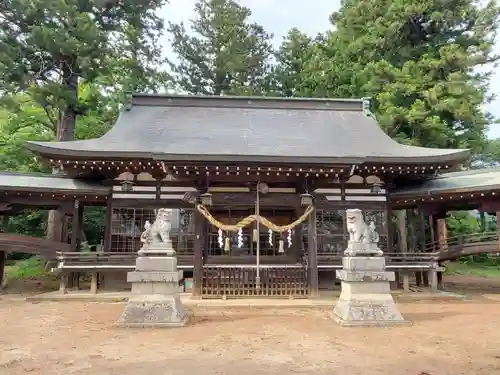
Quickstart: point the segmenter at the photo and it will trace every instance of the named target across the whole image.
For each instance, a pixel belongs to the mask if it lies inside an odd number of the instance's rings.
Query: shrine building
[[[184,287],[194,295],[202,298],[274,296],[305,298],[318,295],[320,289],[334,289],[335,270],[341,267],[341,258],[347,244],[345,209],[362,209],[366,223],[374,222],[389,269],[397,272],[400,284],[409,275],[422,285],[429,284],[435,289],[442,270],[437,252],[444,246],[442,222],[447,210],[487,206],[486,212],[497,212],[494,200],[485,200],[496,188],[477,188],[461,175],[473,175],[481,181],[480,172],[457,172],[469,155],[469,150],[424,148],[399,144],[384,133],[371,111],[367,100],[242,97],[221,97],[135,94],[120,114],[114,126],[101,138],[60,142],[27,142],[26,146],[41,161],[58,172],[53,174],[0,173],[0,213],[7,217],[32,207],[57,210],[56,223],[59,229],[46,247],[41,242],[3,233],[0,237],[0,250],[9,251],[38,248],[41,255],[54,260],[53,270],[61,275],[61,292],[78,288],[85,275],[89,275],[91,291],[127,289],[126,272],[133,270],[146,220],[153,222],[157,208],[174,209],[171,235],[178,258],[179,268],[184,270]],[[105,230],[101,243],[91,251],[81,251],[81,229],[84,211],[89,206],[105,206]],[[241,224],[241,220],[256,213],[261,219]],[[443,185],[454,179],[462,183],[460,189]],[[392,226],[392,216],[408,220]],[[71,233],[65,231],[70,222]]]

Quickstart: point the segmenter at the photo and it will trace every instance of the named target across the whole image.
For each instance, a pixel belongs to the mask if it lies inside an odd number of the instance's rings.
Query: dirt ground
[[[251,375],[260,374],[284,374],[345,375],[358,374],[415,375],[425,372],[431,375],[488,374],[500,374],[500,293],[499,298],[476,295],[471,300],[425,301],[398,304],[405,317],[413,322],[413,326],[386,328],[341,328],[329,318],[329,310],[272,310],[268,309],[192,310],[191,324],[182,329],[162,330],[117,328],[113,326],[123,309],[124,304],[72,302],[49,302],[34,304],[7,296],[0,300],[0,375],[35,374],[137,375],[224,374]]]

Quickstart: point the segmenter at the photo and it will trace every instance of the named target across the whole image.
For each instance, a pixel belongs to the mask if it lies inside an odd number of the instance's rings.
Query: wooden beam
[[[316,213],[316,209],[314,209],[309,216],[308,221],[308,264],[309,286],[309,294],[312,298],[319,295],[319,280],[318,271],[317,248],[317,232]]]
[[[212,193],[212,205],[219,208],[228,207],[235,207],[239,206],[250,207],[255,207],[256,194],[253,192],[245,193]],[[269,193],[260,195],[260,203],[261,207],[300,207],[300,195],[295,193]]]

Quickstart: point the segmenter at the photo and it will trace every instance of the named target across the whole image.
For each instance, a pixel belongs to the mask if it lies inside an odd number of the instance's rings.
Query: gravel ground
[[[50,302],[34,304],[7,297],[0,301],[0,375],[31,374],[55,375],[60,374],[104,375],[113,374],[126,375],[235,374],[239,375],[278,374],[350,375],[355,374],[417,375],[423,372],[433,375],[462,374],[488,375],[500,372],[500,302],[490,298],[474,298],[470,301],[424,301],[398,304],[405,317],[413,321],[413,326],[385,328],[341,328],[329,318],[329,311],[316,309],[304,310],[239,309],[193,310],[190,325],[182,329],[162,330],[117,328],[113,325],[123,309],[124,304],[72,302]]]

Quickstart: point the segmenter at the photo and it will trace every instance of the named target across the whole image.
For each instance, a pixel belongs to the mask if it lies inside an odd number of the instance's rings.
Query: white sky
[[[332,12],[340,7],[340,0],[309,0],[305,1],[277,0],[240,0],[241,4],[252,10],[252,19],[262,25],[269,32],[274,34],[276,46],[289,29],[296,27],[312,36],[331,28],[328,18]],[[194,16],[193,7],[196,0],[171,0],[169,4],[160,11],[160,16],[166,21],[178,22],[182,21],[186,22]],[[500,68],[496,68],[491,83],[491,91],[499,97],[486,108],[500,119]],[[500,137],[500,124],[492,125],[488,135],[493,138]],[[168,39],[165,35],[162,43],[167,55],[172,53]],[[496,49],[500,54],[500,42],[497,42]]]

